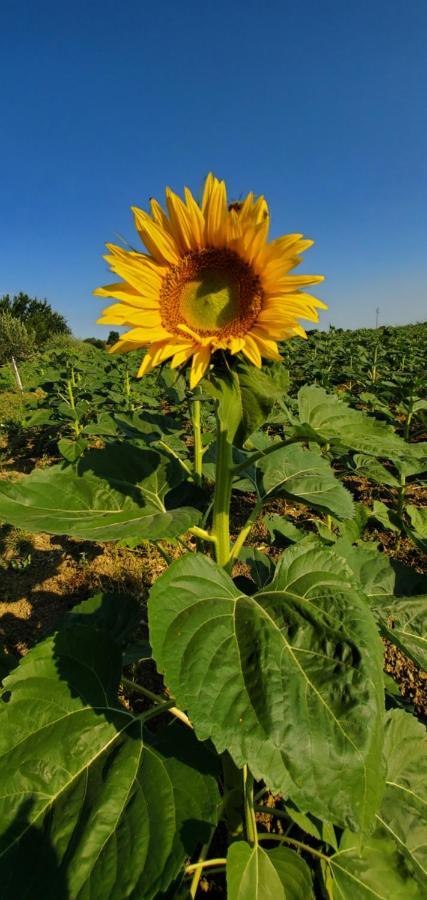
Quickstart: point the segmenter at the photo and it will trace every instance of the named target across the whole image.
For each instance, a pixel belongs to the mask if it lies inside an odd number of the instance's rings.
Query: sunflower
[[[228,204],[225,183],[208,174],[200,205],[186,187],[184,201],[170,190],[166,190],[167,213],[155,200],[151,200],[151,215],[138,208],[133,208],[137,230],[148,253],[138,252],[107,244],[109,254],[105,257],[113,272],[123,280],[95,290],[95,295],[114,298],[117,302],[105,309],[98,323],[131,327],[109,350],[114,353],[148,347],[138,372],[142,376],[169,358],[174,369],[192,358],[190,385],[193,389],[207,371],[212,354],[219,349],[234,354],[242,353],[254,366],[261,367],[262,359],[281,360],[276,342],[298,335],[306,337],[298,318],[318,321],[317,308],[327,308],[325,304],[304,291],[305,286],[322,282],[324,276],[288,274],[300,261],[300,254],[314,243],[299,234],[289,234],[268,242],[270,216],[266,200],[249,193],[243,202]]]

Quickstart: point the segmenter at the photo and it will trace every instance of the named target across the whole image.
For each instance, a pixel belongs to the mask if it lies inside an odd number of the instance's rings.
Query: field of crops
[[[13,778],[6,752],[0,766],[1,794],[9,796],[2,841],[4,898],[39,896],[45,898],[118,898],[224,896],[226,867],[229,897],[263,897],[235,887],[249,866],[264,866],[272,897],[395,900],[423,896],[426,861],[421,819],[423,739],[427,705],[425,614],[427,419],[426,380],[427,324],[374,330],[313,332],[282,345],[284,365],[273,363],[260,371],[240,362],[232,371],[222,362],[191,393],[184,374],[163,366],[137,381],[138,355],[113,356],[88,344],[69,342],[20,365],[22,394],[10,366],[0,368],[0,665],[9,704],[3,740],[20,724]],[[224,561],[209,527],[219,513],[218,484],[227,476],[215,468],[221,439],[214,414],[219,407],[230,438],[231,556]],[[228,633],[229,604],[242,602],[232,638]],[[293,885],[288,895],[273,892],[278,876]],[[370,836],[360,851],[354,832]],[[242,766],[246,779],[242,803],[239,788]],[[378,731],[386,705],[385,740]]]

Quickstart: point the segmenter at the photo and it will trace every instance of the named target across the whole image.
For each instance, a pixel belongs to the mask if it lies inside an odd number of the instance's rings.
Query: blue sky
[[[307,254],[303,270],[324,273],[327,278],[318,293],[330,305],[321,326],[374,326],[376,305],[383,323],[402,323],[425,319],[427,262],[427,5],[425,0],[307,0],[303,5],[280,0],[231,0],[166,2],[77,0],[73,3],[1,0],[0,9],[0,103],[1,139],[0,294],[22,291],[47,299],[67,317],[77,336],[104,335],[109,329],[94,324],[102,303],[90,295],[93,288],[111,280],[102,257],[105,241],[117,241],[118,234],[135,243],[130,205],[146,206],[149,196],[161,198],[166,183],[179,192],[185,184],[198,191],[208,170],[226,179],[232,199],[252,189],[267,196],[272,214],[272,235],[299,230],[317,242]]]

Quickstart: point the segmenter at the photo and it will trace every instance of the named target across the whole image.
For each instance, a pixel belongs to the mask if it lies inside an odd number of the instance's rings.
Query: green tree
[[[110,331],[106,342],[107,346],[109,346],[115,343],[119,340],[120,334],[119,336],[119,332],[115,331]]]
[[[54,334],[71,334],[70,329],[65,318],[51,307],[47,300],[39,300],[35,298],[31,298],[26,294],[21,292],[13,297],[7,294],[0,298],[0,313],[6,312],[22,322],[28,331],[33,333],[36,346],[41,346]]]
[[[18,361],[28,358],[34,350],[35,343],[33,334],[20,319],[13,315],[7,310],[0,310],[0,366],[10,361],[12,356]]]

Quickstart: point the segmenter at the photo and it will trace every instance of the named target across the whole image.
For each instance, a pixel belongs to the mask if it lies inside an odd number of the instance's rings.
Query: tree
[[[20,319],[12,315],[8,310],[2,311],[0,308],[0,366],[10,361],[12,356],[18,361],[28,358],[33,351],[35,342],[33,334]]]
[[[22,322],[28,331],[33,333],[36,346],[41,346],[54,334],[71,334],[71,331],[64,317],[52,308],[48,301],[30,297],[26,294],[21,292],[12,298],[7,294],[0,298],[0,313],[6,312]]]
[[[106,342],[107,346],[109,346],[115,343],[119,340],[120,334],[119,336],[119,332],[115,331],[110,331]]]
[[[83,342],[87,344],[89,344],[99,349],[105,349],[105,341],[102,340],[98,338],[92,337],[88,337],[90,338],[85,338]]]

